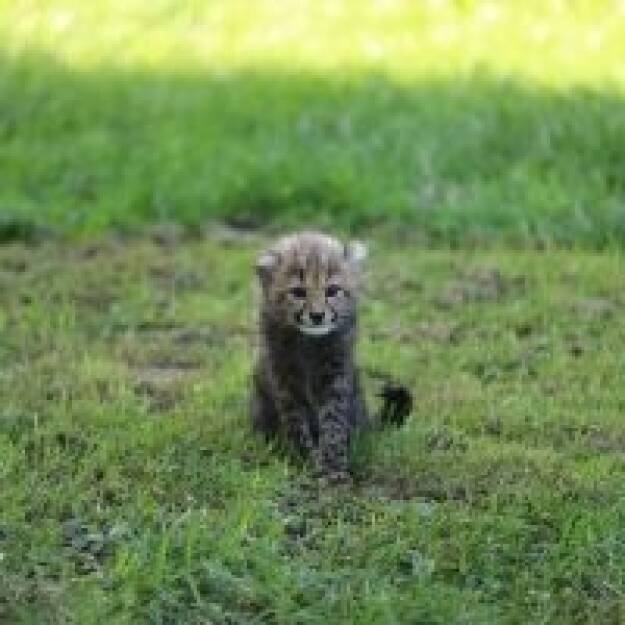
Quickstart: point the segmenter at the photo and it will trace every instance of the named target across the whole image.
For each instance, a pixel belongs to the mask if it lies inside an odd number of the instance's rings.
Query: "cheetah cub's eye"
[[[341,291],[342,290],[340,286],[333,284],[327,286],[325,292],[326,297],[329,298],[336,297]]]
[[[306,296],[306,288],[299,286],[295,286],[290,289],[290,294],[297,299],[304,299]]]

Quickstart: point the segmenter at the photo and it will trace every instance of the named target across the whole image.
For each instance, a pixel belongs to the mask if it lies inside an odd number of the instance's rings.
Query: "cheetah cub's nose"
[[[324,320],[325,314],[324,312],[309,312],[309,317],[312,323],[317,326],[322,324]]]

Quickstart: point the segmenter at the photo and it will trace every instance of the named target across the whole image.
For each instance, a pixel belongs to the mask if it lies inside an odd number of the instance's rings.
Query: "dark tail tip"
[[[404,423],[412,410],[413,404],[413,397],[411,392],[405,385],[387,381],[377,395],[383,399],[383,403],[380,415],[380,423],[385,426],[390,425],[397,427],[401,427]]]

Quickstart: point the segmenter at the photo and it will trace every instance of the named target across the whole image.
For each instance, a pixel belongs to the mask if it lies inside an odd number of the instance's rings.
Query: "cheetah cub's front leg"
[[[350,387],[348,375],[340,371],[332,374],[328,382],[319,411],[319,458],[322,471],[337,481],[342,481],[348,477],[348,455],[351,435],[358,423],[355,415],[349,414],[354,411],[350,400],[354,390]]]

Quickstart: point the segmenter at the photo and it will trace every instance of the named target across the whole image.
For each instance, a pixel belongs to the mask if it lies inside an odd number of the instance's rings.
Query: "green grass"
[[[625,11],[619,1],[354,0],[94,1],[0,0],[0,624],[5,625],[343,624],[496,625],[618,625],[625,622],[625,329],[621,246],[625,241]],[[249,432],[246,397],[254,340],[251,260],[264,239],[247,231],[261,225],[281,230],[305,223],[358,232],[374,241],[358,351],[371,401],[385,374],[401,379],[416,392],[415,412],[404,429],[363,436],[353,448],[355,486],[321,490],[304,467],[291,464]],[[206,230],[217,219],[241,228]]]
[[[355,487],[318,491],[305,468],[291,465],[249,433],[245,395],[253,342],[251,261],[262,241],[221,237],[202,240],[101,239],[78,245],[48,242],[35,247],[14,244],[0,248],[0,623],[31,624],[357,623],[618,625],[625,617],[625,427],[625,380],[622,258],[618,255],[562,252],[436,252],[379,243],[373,249],[362,320],[360,350],[367,391],[373,394],[385,372],[411,385],[418,401],[406,427],[362,438],[354,449]]]
[[[0,5],[0,231],[22,231],[27,224],[70,232],[97,232],[105,228],[134,228],[151,221],[177,221],[196,226],[214,218],[255,225],[315,222],[354,230],[379,223],[392,230],[410,228],[416,237],[448,245],[503,241],[519,245],[572,244],[598,248],[625,242],[625,107],[624,96],[625,14],[620,3],[611,1],[537,2],[436,1],[320,2],[120,0],[50,2],[5,0]]]

